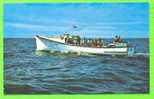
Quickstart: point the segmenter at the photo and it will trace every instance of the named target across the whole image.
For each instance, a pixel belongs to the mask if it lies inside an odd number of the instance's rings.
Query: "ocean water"
[[[57,53],[53,54],[45,52],[35,52],[35,40],[28,38],[5,38],[4,41],[4,93],[7,94],[97,94],[104,94],[109,93],[107,94],[126,93],[149,93],[149,43],[148,39],[125,39],[129,42],[134,45],[136,49],[136,53],[133,57],[123,56],[111,56],[95,55],[81,56],[73,54],[63,54]]]

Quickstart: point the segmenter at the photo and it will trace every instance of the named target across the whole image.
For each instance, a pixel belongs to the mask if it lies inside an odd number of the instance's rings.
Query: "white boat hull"
[[[52,39],[45,37],[37,36],[35,37],[36,41],[36,50],[43,51],[43,50],[48,51],[52,51],[67,52],[72,52],[83,53],[98,54],[118,54],[122,55],[120,54],[124,55],[123,54],[127,55],[128,53],[128,49],[127,47],[121,48],[107,48],[109,47],[99,48],[85,47],[79,46],[69,45],[62,42],[54,41],[54,39]]]

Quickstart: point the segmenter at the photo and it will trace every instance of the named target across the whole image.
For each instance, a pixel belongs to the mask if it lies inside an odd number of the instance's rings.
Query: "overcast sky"
[[[81,3],[76,4],[72,3],[66,3],[64,4],[5,4],[4,7],[4,36],[7,37],[26,37],[31,38],[35,36],[36,35],[40,35],[49,36],[62,34],[66,32],[68,33],[75,34],[79,35],[83,37],[101,37],[108,38],[113,37],[116,35],[121,35],[122,37],[129,38],[131,37],[136,38],[145,38],[149,37],[149,5],[146,3],[85,3],[87,4]]]

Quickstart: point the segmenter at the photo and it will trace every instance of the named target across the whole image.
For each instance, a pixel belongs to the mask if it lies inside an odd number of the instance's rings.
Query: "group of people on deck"
[[[91,39],[84,38],[82,39],[79,37],[81,36],[75,35],[64,34],[63,40],[64,39],[66,44],[68,44],[80,46],[94,47],[102,47],[102,42],[101,38]]]
[[[99,48],[103,46],[104,44],[103,45],[103,40],[101,38],[89,39],[86,38],[85,40],[85,38],[81,39],[80,36],[76,35],[63,34],[65,35],[60,38],[64,39],[66,44],[69,44],[79,46],[95,47],[98,47]],[[115,36],[114,42],[117,43],[122,43],[123,41],[123,39],[119,36]]]

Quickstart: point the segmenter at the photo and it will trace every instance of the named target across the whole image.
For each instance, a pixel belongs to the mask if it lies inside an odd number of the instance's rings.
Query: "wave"
[[[140,56],[149,57],[150,54],[148,53],[135,53],[134,56]]]

